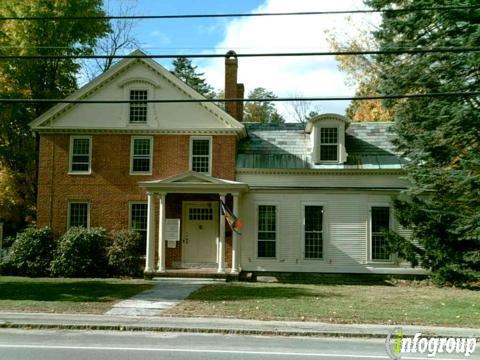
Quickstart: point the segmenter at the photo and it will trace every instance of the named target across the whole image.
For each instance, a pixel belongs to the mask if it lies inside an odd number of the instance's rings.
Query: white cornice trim
[[[293,174],[302,175],[317,175],[320,173],[326,175],[375,175],[379,174],[386,175],[400,175],[406,172],[402,169],[334,169],[266,169],[244,168],[240,169],[236,167],[236,174],[253,174],[264,175],[268,174],[275,175],[289,175]]]
[[[376,186],[368,187],[340,186],[325,186],[321,187],[315,186],[269,186],[253,185],[249,185],[249,190],[253,192],[279,192],[305,193],[306,190],[310,192],[315,191],[325,192],[323,191],[335,191],[333,192],[342,191],[342,192],[347,191],[359,192],[370,191],[392,193],[397,193],[407,189],[406,187],[382,187]]]
[[[238,135],[238,131],[234,129],[207,129],[203,130],[181,129],[170,129],[166,130],[160,129],[140,129],[130,128],[112,129],[104,128],[106,129],[90,128],[42,128],[35,130],[41,134],[77,134],[81,133],[96,134],[157,134],[180,135]]]

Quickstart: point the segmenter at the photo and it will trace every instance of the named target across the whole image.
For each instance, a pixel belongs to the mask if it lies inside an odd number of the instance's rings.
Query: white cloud
[[[226,49],[233,49],[239,53],[286,52],[299,52],[326,51],[330,50],[326,40],[325,31],[346,31],[353,34],[357,31],[348,22],[345,15],[315,15],[307,16],[254,17],[235,19],[228,22],[223,40],[215,46],[218,52],[226,52]],[[311,57],[259,58],[239,58],[239,82],[245,83],[246,93],[256,87],[265,87],[279,96],[290,96],[294,94],[306,96],[332,96],[337,95],[346,96],[354,94],[354,89],[345,85],[345,75],[338,70],[334,57]],[[308,0],[266,0],[263,4],[251,12],[269,12],[349,10],[366,8],[361,0],[342,0],[330,1]],[[199,62],[199,66],[205,73],[208,80],[217,88],[224,88],[224,59],[213,59]],[[323,112],[343,112],[347,104],[343,102],[319,102],[318,104]],[[360,26],[364,26],[365,16],[357,15],[351,17]],[[278,104],[280,111],[287,115],[283,106]]]

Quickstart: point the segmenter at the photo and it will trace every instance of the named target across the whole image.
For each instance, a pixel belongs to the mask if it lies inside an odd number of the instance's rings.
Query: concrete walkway
[[[162,312],[174,306],[183,300],[194,291],[206,285],[225,281],[217,279],[190,279],[161,278],[154,279],[157,283],[154,287],[150,289],[138,294],[131,298],[120,302],[114,305],[113,308],[106,312],[105,315],[138,316],[153,316],[158,315]]]

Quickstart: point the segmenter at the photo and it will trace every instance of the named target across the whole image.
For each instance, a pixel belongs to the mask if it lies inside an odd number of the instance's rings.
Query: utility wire
[[[344,96],[322,97],[303,97],[259,98],[248,99],[244,98],[220,99],[150,99],[138,101],[125,99],[123,100],[84,100],[62,99],[42,99],[8,98],[0,98],[0,103],[51,103],[74,104],[127,104],[132,103],[136,104],[153,103],[210,103],[221,102],[225,103],[230,102],[264,102],[262,101],[277,102],[304,101],[337,101],[389,99],[416,98],[460,97],[469,97],[480,96],[480,91],[474,91],[470,92],[441,92],[435,93],[413,94],[378,95],[346,97]]]
[[[217,54],[213,53],[207,54],[140,54],[118,55],[0,55],[0,60],[8,60],[55,59],[139,59],[148,58],[152,59],[176,58],[180,57],[185,58],[212,58],[235,57],[287,57],[330,56],[355,56],[362,55],[399,54],[413,54],[436,53],[453,53],[480,52],[480,47],[446,47],[442,48],[401,48],[385,50],[349,51],[307,52],[262,53],[241,53],[232,55],[226,54]]]
[[[247,17],[289,16],[322,15],[349,14],[389,13],[405,13],[414,12],[437,11],[464,10],[470,10],[480,8],[480,5],[466,5],[462,6],[411,7],[400,9],[370,9],[348,10],[326,11],[287,12],[244,13],[201,14],[181,14],[159,15],[126,15],[104,16],[26,16],[20,17],[14,16],[0,17],[0,21],[11,20],[25,21],[58,20],[106,20],[129,19],[143,20],[152,19],[182,19],[205,18]]]

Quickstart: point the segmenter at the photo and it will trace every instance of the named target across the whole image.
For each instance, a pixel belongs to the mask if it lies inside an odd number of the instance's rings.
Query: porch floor
[[[180,268],[178,269],[168,269],[164,272],[154,272],[151,277],[158,278],[203,278],[226,279],[227,281],[238,280],[238,274],[233,274],[228,270],[223,273],[218,273],[216,268]]]

